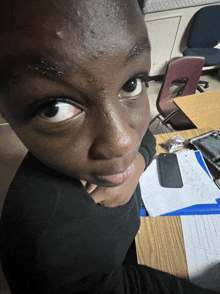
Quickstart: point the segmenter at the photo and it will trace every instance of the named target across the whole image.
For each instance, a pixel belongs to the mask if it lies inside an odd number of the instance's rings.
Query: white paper
[[[159,181],[156,158],[142,175],[140,179],[140,183],[142,198],[149,214],[152,217],[160,215],[197,204],[210,203],[216,203],[215,199],[220,198],[220,191],[203,169],[198,162],[194,153],[195,152],[191,150],[176,152],[183,182],[183,188],[165,188],[160,185]]]
[[[186,253],[187,264],[188,268],[189,276],[191,282],[203,288],[213,289],[219,291],[220,291],[220,215],[200,215],[198,216],[181,216],[181,220]]]

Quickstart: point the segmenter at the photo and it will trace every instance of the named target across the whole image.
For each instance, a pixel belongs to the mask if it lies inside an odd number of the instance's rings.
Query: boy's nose
[[[95,133],[97,134],[90,149],[90,156],[95,159],[104,159],[109,160],[114,158],[118,158],[122,157],[132,151],[136,152],[136,147],[138,143],[138,133],[132,125],[126,119],[125,115],[123,113],[115,115],[117,114],[111,114],[111,118],[106,119],[106,117],[100,120],[97,120]]]

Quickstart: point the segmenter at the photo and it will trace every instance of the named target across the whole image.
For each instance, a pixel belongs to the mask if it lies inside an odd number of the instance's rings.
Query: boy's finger
[[[88,190],[87,191],[89,194],[93,192],[97,187],[97,185],[93,184],[87,182],[86,186],[84,187]]]
[[[87,183],[86,181],[82,180],[80,180],[83,186],[85,187]]]

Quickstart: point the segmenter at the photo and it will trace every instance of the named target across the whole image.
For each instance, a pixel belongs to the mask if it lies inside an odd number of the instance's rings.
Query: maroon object
[[[176,130],[182,130],[196,128],[195,126],[179,108],[174,104],[173,99],[178,97],[195,94],[199,80],[205,60],[203,57],[193,57],[189,56],[176,59],[168,64],[163,83],[160,90],[157,100],[156,104],[159,114],[164,117],[163,124],[168,123]],[[178,83],[182,83],[183,85],[178,92],[176,97],[169,97],[169,91],[171,86]]]

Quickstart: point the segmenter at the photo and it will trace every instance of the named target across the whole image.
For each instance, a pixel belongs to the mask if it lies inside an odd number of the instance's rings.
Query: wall
[[[145,8],[145,12],[152,12],[169,10],[174,9],[186,8],[191,6],[208,5],[215,3],[217,3],[220,1],[212,0],[176,0],[178,1],[172,0],[147,0],[146,3]]]
[[[151,56],[152,62],[150,76],[164,75],[166,67],[168,61],[175,57],[181,57],[183,51],[186,47],[186,42],[190,25],[190,22],[194,14],[205,5],[200,5],[202,6],[191,7],[180,9],[165,11],[150,13],[145,15],[145,20],[147,25],[152,48],[152,52]],[[203,69],[211,69],[215,67],[206,67]],[[220,43],[215,47],[220,48]]]

